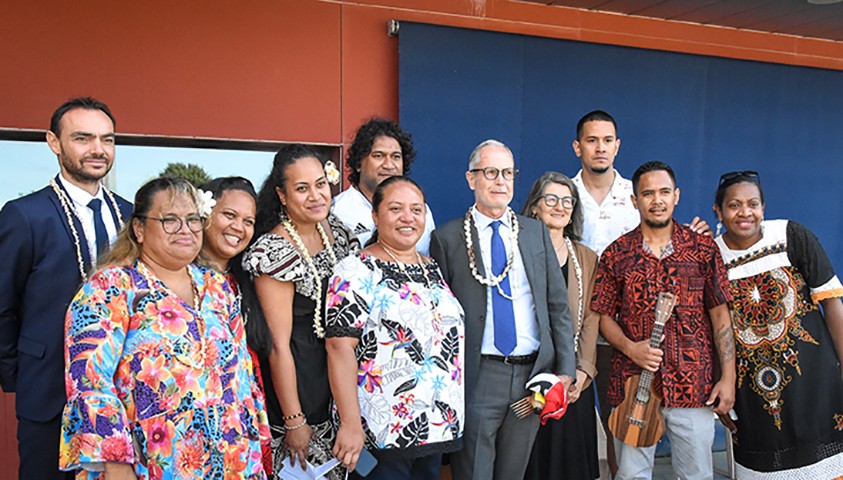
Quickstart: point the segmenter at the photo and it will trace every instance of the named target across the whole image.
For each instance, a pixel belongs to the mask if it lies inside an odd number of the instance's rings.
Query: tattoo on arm
[[[722,362],[731,361],[735,356],[735,350],[734,335],[730,325],[722,325],[715,334],[715,342],[720,358]]]

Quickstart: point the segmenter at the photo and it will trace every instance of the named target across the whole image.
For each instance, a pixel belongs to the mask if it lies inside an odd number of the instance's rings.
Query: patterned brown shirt
[[[720,253],[713,240],[695,233],[674,221],[671,242],[674,251],[660,259],[643,248],[644,242],[640,226],[619,238],[604,251],[600,258],[592,302],[592,309],[600,314],[615,317],[624,334],[633,341],[649,340],[654,325],[656,300],[660,291],[666,291],[677,295],[676,307],[664,328],[663,361],[654,378],[653,386],[663,394],[664,406],[690,408],[703,407],[713,387],[714,351],[711,322],[708,310],[731,301],[727,272]],[[640,374],[641,368],[617,350],[613,355],[609,393],[609,403],[613,406],[620,404],[624,397],[624,383],[629,376]]]

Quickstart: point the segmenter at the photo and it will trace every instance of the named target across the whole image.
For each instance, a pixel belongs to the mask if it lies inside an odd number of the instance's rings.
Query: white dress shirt
[[[99,187],[97,194],[93,196],[86,191],[75,185],[59,174],[59,180],[73,203],[74,208],[82,225],[84,232],[84,236],[87,241],[90,258],[96,259],[98,254],[97,250],[93,211],[88,207],[88,203],[95,198],[101,200],[100,210],[105,227],[109,237],[108,243],[112,244],[116,238],[117,234],[117,230],[111,210],[107,204],[109,200],[105,198],[104,192],[102,186]]]
[[[508,355],[528,355],[538,351],[540,344],[540,336],[533,298],[526,274],[522,257],[519,248],[515,248],[513,262],[508,274],[512,296],[517,340],[516,348]],[[484,215],[474,208],[473,213],[479,239],[479,244],[486,278],[491,278],[491,241],[493,230],[491,223],[495,220]],[[494,318],[492,294],[492,289],[498,287],[487,287],[486,317],[481,350],[481,354],[503,355],[494,345]],[[503,224],[498,228],[508,255],[513,250],[511,239],[512,224],[510,215],[506,214],[499,219]]]
[[[358,239],[362,248],[370,238],[375,228],[374,221],[372,217],[372,203],[357,188],[352,186],[336,196],[333,200],[332,213],[347,226]],[[429,255],[430,236],[435,227],[435,223],[429,205],[425,204],[426,210],[425,229],[417,244],[417,250],[424,255]]]
[[[624,178],[614,169],[614,180],[609,193],[600,205],[596,201],[586,189],[582,179],[582,169],[572,180],[577,187],[584,216],[583,233],[583,244],[596,252],[599,256],[606,247],[621,236],[637,227],[640,222],[640,216],[632,203],[633,186],[631,181]]]

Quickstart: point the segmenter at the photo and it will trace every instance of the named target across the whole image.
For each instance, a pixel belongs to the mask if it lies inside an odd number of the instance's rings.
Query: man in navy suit
[[[73,478],[73,474],[58,471],[58,457],[62,410],[66,401],[64,375],[64,319],[70,301],[87,275],[94,269],[96,258],[108,248],[132,210],[130,203],[106,190],[100,182],[113,166],[115,141],[114,118],[106,105],[92,98],[75,98],[64,103],[54,113],[45,139],[59,160],[60,172],[44,189],[7,203],[0,213],[0,257],[6,263],[0,271],[0,385],[5,392],[16,392],[16,406],[20,463],[19,478],[23,480],[34,479]]]
[[[567,389],[574,381],[576,362],[573,345],[573,328],[567,302],[567,287],[546,227],[539,221],[517,215],[508,207],[513,195],[514,179],[517,173],[511,151],[502,142],[487,140],[476,147],[470,158],[466,179],[475,196],[475,203],[465,217],[452,221],[432,233],[430,252],[439,265],[444,278],[465,310],[465,409],[464,448],[452,456],[453,476],[455,480],[506,480],[523,478],[539,425],[538,415],[518,419],[509,406],[529,394],[525,386],[528,380],[539,373],[552,372],[558,375]]]

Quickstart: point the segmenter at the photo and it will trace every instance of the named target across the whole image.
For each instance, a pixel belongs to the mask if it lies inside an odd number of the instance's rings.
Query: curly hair
[[[360,126],[357,132],[354,141],[348,150],[347,163],[350,170],[348,177],[349,182],[356,187],[359,185],[362,162],[371,152],[372,147],[376,139],[381,136],[391,137],[397,141],[401,147],[403,164],[402,174],[407,176],[416,154],[413,145],[412,136],[400,128],[397,123],[387,119],[379,118],[373,118]]]

